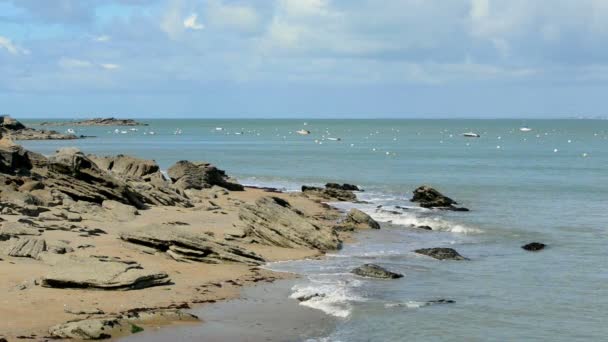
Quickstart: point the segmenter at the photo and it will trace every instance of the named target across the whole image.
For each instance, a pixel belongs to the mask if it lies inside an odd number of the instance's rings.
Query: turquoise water
[[[355,205],[384,223],[382,231],[362,233],[356,243],[322,261],[303,261],[268,265],[274,269],[295,271],[306,275],[293,289],[293,293],[322,292],[326,297],[307,304],[339,319],[338,328],[325,338],[330,341],[432,340],[475,341],[536,340],[568,341],[577,340],[603,340],[608,333],[608,235],[608,121],[578,120],[147,120],[150,126],[114,133],[114,127],[75,127],[78,134],[94,135],[98,138],[66,142],[24,142],[25,147],[47,154],[64,145],[76,145],[87,153],[104,154],[125,153],[156,160],[164,170],[179,159],[210,161],[247,184],[277,186],[291,191],[303,184],[322,184],[328,181],[356,183],[367,189],[359,197],[371,203]],[[416,209],[408,200],[412,190],[422,184],[431,184],[473,211],[467,213],[443,212]],[[405,274],[404,278],[390,282],[367,280],[350,276],[348,269],[366,262],[378,263]],[[467,262],[441,262],[417,256],[411,252],[418,247],[451,246],[472,260]],[[530,241],[544,242],[550,247],[539,253],[524,252],[519,246]],[[456,300],[456,304],[420,306],[421,302],[441,298]],[[415,231],[407,227],[411,224],[429,224],[435,231]],[[465,138],[460,134],[472,131],[480,134],[481,138]],[[305,137],[294,132],[304,128],[313,132]],[[531,132],[520,132],[522,126],[531,127]],[[345,210],[353,205],[340,204]],[[173,134],[179,127],[183,134]],[[342,138],[332,142],[327,137]],[[380,204],[386,211],[375,209]]]

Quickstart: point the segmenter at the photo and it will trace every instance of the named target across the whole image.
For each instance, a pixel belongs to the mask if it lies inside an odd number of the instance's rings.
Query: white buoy
[[[501,149],[501,147],[502,146],[498,145],[497,144],[496,149]]]
[[[583,153],[582,155],[583,157],[587,157],[589,155],[587,153]]]
[[[552,151],[555,153],[559,152],[558,151],[558,149],[556,148]]]

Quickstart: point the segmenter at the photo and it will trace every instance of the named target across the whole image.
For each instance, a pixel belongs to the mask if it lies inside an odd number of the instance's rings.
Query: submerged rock
[[[468,259],[459,254],[457,251],[451,248],[425,248],[423,249],[419,249],[415,250],[416,253],[424,255],[440,260],[468,260]]]
[[[373,264],[366,264],[356,268],[351,271],[351,273],[364,277],[378,278],[385,279],[396,279],[404,276],[401,274],[392,272],[385,269],[377,265]]]
[[[75,288],[90,289],[113,290],[133,290],[162,285],[167,285],[171,283],[169,276],[164,272],[145,271],[136,261],[126,261],[113,258],[103,257],[80,257],[73,256],[69,257],[64,257],[54,264],[50,273],[43,277],[41,281],[41,286],[45,287],[60,288]]]
[[[160,251],[165,252],[174,259],[180,261],[194,261],[215,264],[230,262],[252,265],[259,265],[265,262],[262,257],[252,252],[236,246],[217,241],[208,235],[202,234],[195,234],[182,227],[168,227],[164,225],[151,225],[137,231],[129,232],[125,232],[120,235],[121,239],[128,242],[153,248]]]
[[[421,207],[428,208],[437,208],[450,210],[457,211],[468,211],[468,209],[460,207],[454,207],[458,203],[452,199],[442,194],[434,188],[427,186],[419,186],[413,193],[414,195],[410,202],[418,202]]]
[[[369,216],[369,215],[360,210],[356,209],[351,209],[347,215],[336,227],[336,229],[343,230],[368,229],[380,229],[380,224]]]
[[[258,239],[265,244],[282,247],[293,248],[303,247],[317,249],[322,251],[339,249],[342,246],[336,232],[330,226],[319,225],[316,221],[311,218],[306,217],[299,211],[293,208],[286,200],[276,197],[262,197],[256,201],[254,205],[246,204],[242,206],[239,213],[239,217],[243,223],[247,226],[246,233],[249,236]]]
[[[520,247],[523,249],[529,251],[539,251],[545,248],[546,246],[545,244],[537,242],[533,242]]]
[[[182,190],[193,189],[201,190],[206,188],[210,188],[215,185],[233,191],[243,191],[245,187],[233,181],[226,175],[225,171],[219,169],[211,164],[203,162],[193,162],[182,160],[171,166],[168,170],[168,175],[174,183],[174,186]]]

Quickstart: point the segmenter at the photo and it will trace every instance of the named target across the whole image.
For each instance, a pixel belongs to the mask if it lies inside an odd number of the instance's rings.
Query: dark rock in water
[[[327,296],[325,294],[315,293],[313,294],[309,295],[305,295],[295,298],[300,302],[304,302],[310,300],[314,298],[322,298]]]
[[[226,175],[225,171],[219,169],[211,164],[203,162],[192,162],[181,160],[168,169],[168,175],[174,183],[175,187],[183,190],[192,189],[203,190],[201,189],[210,188],[215,185],[233,191],[243,191],[245,187],[233,181]]]
[[[436,300],[432,300],[428,301],[427,302],[428,305],[439,304],[454,304],[455,302],[454,300],[446,299],[440,299]]]
[[[432,227],[425,225],[414,226],[416,225],[412,226],[413,227],[417,229],[430,230],[432,230]]]
[[[395,279],[403,277],[403,275],[389,271],[377,265],[373,264],[366,264],[352,270],[351,273],[364,277],[378,278],[383,279]]]
[[[326,188],[324,189],[319,187],[307,186],[303,185],[302,188],[302,192],[307,195],[311,195],[325,200],[332,201],[347,201],[351,202],[357,199],[356,195],[351,191],[347,190],[343,190],[334,188]]]
[[[451,248],[425,248],[421,249],[415,250],[416,253],[424,255],[440,260],[469,260],[458,253],[458,252]]]
[[[120,119],[111,117],[109,118],[97,118],[82,120],[73,121],[55,122],[43,122],[39,125],[44,126],[149,126],[145,123],[141,123],[131,119]]]
[[[4,116],[0,115],[0,136],[7,136],[15,140],[61,140],[78,139],[78,137],[72,134],[63,134],[55,131],[45,130],[39,130],[27,127],[18,121],[8,116]]]
[[[351,209],[347,215],[344,220],[337,224],[335,228],[341,230],[349,230],[351,231],[357,229],[380,229],[380,224],[369,216],[369,215],[357,209]]]
[[[533,242],[520,247],[523,249],[529,251],[539,251],[545,248],[546,246],[545,244],[537,242]]]
[[[341,190],[354,191],[361,191],[361,190],[358,186],[350,184],[344,183],[345,184],[332,183],[328,183],[324,186],[329,189],[329,188]]]
[[[458,203],[452,199],[442,194],[434,188],[427,186],[419,186],[413,193],[413,198],[410,200],[413,202],[418,202],[421,207],[428,208],[437,208],[456,211],[469,211],[468,209],[464,208],[455,207],[454,205]]]

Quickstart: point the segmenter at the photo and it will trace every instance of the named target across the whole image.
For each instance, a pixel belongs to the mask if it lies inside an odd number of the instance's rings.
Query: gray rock
[[[49,274],[43,277],[41,281],[41,286],[45,287],[60,288],[75,288],[90,289],[113,290],[131,290],[170,284],[171,280],[165,272],[146,271],[139,264],[133,261],[124,261],[116,259],[99,257],[85,257],[67,256],[61,258],[52,268]]]
[[[419,249],[415,250],[416,253],[424,255],[440,260],[469,260],[458,253],[458,252],[451,248],[425,248],[423,249]]]
[[[219,169],[211,164],[203,162],[192,162],[181,160],[168,169],[168,175],[174,183],[174,186],[182,190],[193,189],[200,190],[206,188],[210,188],[215,185],[233,191],[243,191],[245,187],[233,181],[226,175],[225,171]]]
[[[23,237],[18,239],[10,249],[7,254],[13,257],[27,257],[35,259],[38,259],[41,253],[47,250],[46,241],[42,239]]]
[[[106,200],[102,202],[102,207],[110,212],[110,214],[120,221],[130,221],[134,219],[139,213],[135,207],[111,200]]]
[[[380,224],[369,216],[369,215],[357,209],[351,209],[347,215],[336,227],[336,229],[345,230],[368,229],[380,229]]]
[[[460,207],[454,207],[458,203],[452,199],[442,194],[434,188],[427,186],[421,186],[414,190],[413,195],[411,202],[418,202],[421,207],[428,208],[437,208],[458,211],[468,211],[468,209]]]
[[[356,268],[351,271],[352,273],[360,276],[367,277],[385,279],[395,279],[403,277],[403,275],[389,271],[377,265],[373,264],[366,264]]]
[[[5,240],[12,237],[28,236],[38,236],[42,233],[36,228],[30,225],[19,222],[3,222],[0,231],[0,236],[4,236]]]
[[[293,208],[287,201],[277,197],[262,197],[256,201],[254,205],[248,204],[241,206],[239,213],[239,217],[246,226],[246,234],[266,244],[275,246],[293,248],[304,247],[317,249],[322,251],[339,249],[341,246],[341,242],[332,227],[324,226],[319,224],[312,219],[306,217],[299,211]]]
[[[80,222],[82,221],[82,217],[78,214],[74,213],[68,213],[67,216],[67,221],[72,222]]]
[[[166,252],[170,256],[176,260],[181,261],[193,261],[216,264],[229,262],[240,263],[251,265],[259,265],[264,263],[264,259],[256,254],[245,249],[218,241],[206,234],[195,234],[183,227],[170,227],[160,225],[151,225],[136,231],[124,232],[119,235],[121,239],[132,243],[154,248],[160,251]]]
[[[352,191],[335,188],[323,188],[307,186],[302,186],[301,190],[304,194],[308,196],[317,197],[324,200],[331,201],[347,201],[349,202],[356,201],[357,197]]]

